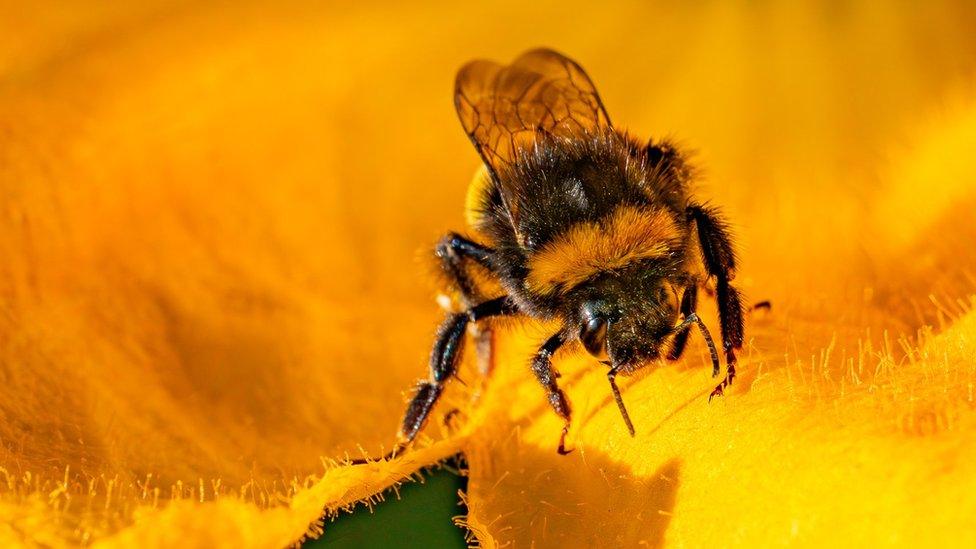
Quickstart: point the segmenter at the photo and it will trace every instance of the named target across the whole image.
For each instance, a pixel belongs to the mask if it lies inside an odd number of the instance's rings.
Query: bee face
[[[678,318],[678,300],[674,288],[663,278],[616,276],[597,283],[583,292],[585,296],[578,304],[579,340],[583,347],[598,360],[607,361],[625,375],[639,369],[660,356],[662,347],[671,335]]]

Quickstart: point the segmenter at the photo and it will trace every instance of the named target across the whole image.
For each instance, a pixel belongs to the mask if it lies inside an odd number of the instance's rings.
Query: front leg
[[[571,409],[564,393],[559,387],[556,380],[560,376],[552,367],[552,355],[566,342],[563,333],[557,333],[548,339],[539,349],[532,362],[531,368],[537,379],[546,392],[547,399],[553,409],[565,422],[561,435],[557,452],[563,456],[572,451],[565,448],[565,440],[570,427],[571,417]]]
[[[687,214],[690,222],[695,222],[704,263],[708,276],[714,276],[716,280],[716,296],[718,305],[723,348],[727,363],[727,376],[713,391],[709,397],[722,395],[725,388],[731,384],[735,377],[736,356],[734,351],[741,348],[743,344],[743,312],[739,293],[730,282],[735,276],[736,259],[726,225],[715,209],[692,205],[687,208]]]
[[[492,249],[452,232],[447,234],[440,240],[435,249],[435,255],[440,259],[442,268],[461,296],[465,307],[469,307],[479,300],[479,295],[469,271],[472,261],[491,271],[489,260]]]

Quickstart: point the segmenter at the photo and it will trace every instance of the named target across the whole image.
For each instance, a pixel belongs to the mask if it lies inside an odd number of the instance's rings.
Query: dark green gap
[[[325,519],[325,532],[319,539],[306,541],[302,546],[307,549],[366,548],[439,548],[466,547],[464,530],[454,525],[451,518],[467,514],[467,508],[459,503],[458,490],[466,490],[467,478],[458,474],[454,466],[457,460],[447,466],[422,471],[424,482],[408,481],[399,486],[400,499],[392,489],[384,493],[385,500],[374,506],[372,512],[363,504],[358,504],[352,513],[343,512],[333,521]]]

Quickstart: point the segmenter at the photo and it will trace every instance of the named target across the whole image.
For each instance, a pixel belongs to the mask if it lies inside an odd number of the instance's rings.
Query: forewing
[[[455,91],[456,108],[463,127],[496,180],[499,169],[511,164],[520,148],[530,146],[539,133],[570,137],[612,127],[593,82],[576,62],[552,50],[537,49],[525,53],[507,66],[484,60],[473,61],[464,66],[457,75]]]

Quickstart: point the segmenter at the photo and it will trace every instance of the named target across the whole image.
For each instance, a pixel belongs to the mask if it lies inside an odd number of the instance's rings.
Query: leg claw
[[[454,429],[455,427],[453,421],[457,415],[461,412],[459,408],[453,408],[445,414],[442,421],[444,426],[449,429]]]
[[[557,449],[557,453],[564,456],[571,453],[576,449],[566,449],[565,444],[565,440],[569,430],[570,425],[567,423],[562,430],[558,447]]]

